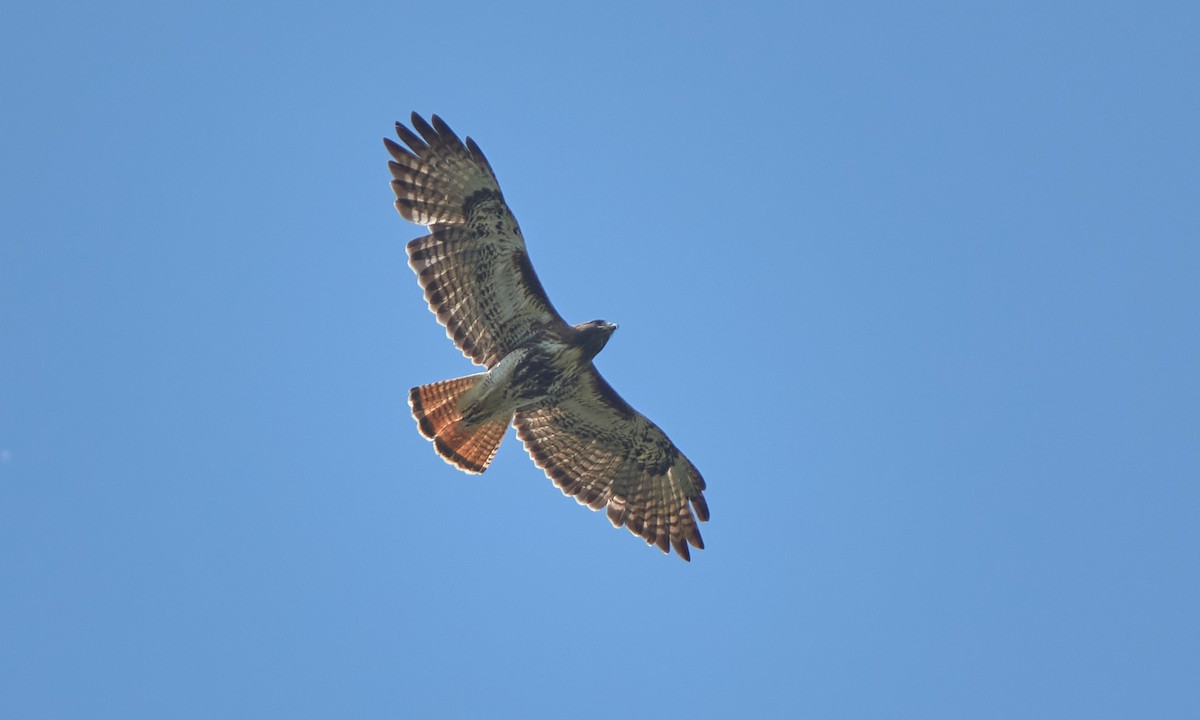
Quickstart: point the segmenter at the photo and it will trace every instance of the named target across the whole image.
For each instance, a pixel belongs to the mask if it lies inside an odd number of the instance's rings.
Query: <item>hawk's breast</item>
[[[530,345],[512,373],[510,395],[520,399],[522,408],[552,403],[566,393],[583,367],[582,353],[579,347],[555,340],[544,340]]]

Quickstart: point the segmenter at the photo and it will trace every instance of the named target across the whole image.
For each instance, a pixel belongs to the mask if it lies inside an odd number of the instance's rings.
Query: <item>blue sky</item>
[[[1200,716],[1200,196],[1200,13],[1192,3],[540,3],[44,3],[4,5],[0,88],[0,715],[13,718],[454,717],[1184,718]],[[622,326],[596,363],[625,398],[663,427],[706,475],[712,519],[691,565],[661,554],[559,493],[508,435],[487,475],[467,477],[444,464],[417,432],[405,402],[408,387],[471,372],[425,307],[402,248],[422,231],[394,213],[381,138],[412,110],[437,114],[480,143],[495,167],[549,296],[572,323],[604,317]]]

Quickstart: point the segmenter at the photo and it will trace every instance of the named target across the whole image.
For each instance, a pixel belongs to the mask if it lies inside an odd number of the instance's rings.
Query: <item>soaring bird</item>
[[[397,211],[406,219],[429,229],[429,234],[407,243],[407,255],[430,307],[457,347],[485,372],[411,388],[409,402],[420,431],[445,461],[469,473],[485,472],[511,422],[532,459],[565,494],[594,510],[604,509],[614,527],[623,526],[652,545],[690,561],[689,547],[704,548],[697,521],[709,521],[703,476],[659,427],[624,401],[597,371],[592,360],[604,347],[618,326],[600,319],[571,326],[556,312],[532,267],[520,228],[504,199],[491,165],[471,137],[463,142],[437,114],[429,122],[413,112],[410,129],[398,122],[395,129],[403,145],[385,138]]]

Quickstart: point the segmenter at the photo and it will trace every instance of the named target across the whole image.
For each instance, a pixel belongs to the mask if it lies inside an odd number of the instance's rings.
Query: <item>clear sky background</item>
[[[1194,3],[392,3],[6,3],[0,11],[0,710],[3,718],[431,717],[1200,718],[1200,6]],[[691,565],[663,555],[560,494],[509,434],[485,476],[466,476],[442,462],[416,430],[405,401],[408,387],[472,372],[425,307],[403,245],[423,232],[395,214],[381,138],[412,110],[440,114],[491,158],[549,295],[570,322],[607,318],[622,326],[596,364],[628,401],[661,425],[706,475],[712,519]]]

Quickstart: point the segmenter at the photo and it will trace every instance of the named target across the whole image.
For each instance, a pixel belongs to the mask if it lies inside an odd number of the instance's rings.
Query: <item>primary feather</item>
[[[404,145],[385,138],[398,212],[409,221],[429,227],[431,233],[407,243],[409,262],[424,290],[426,301],[457,347],[486,372],[411,389],[410,404],[419,428],[446,461],[468,472],[483,472],[494,456],[508,424],[513,423],[528,453],[562,492],[594,510],[604,509],[613,526],[624,526],[647,542],[690,561],[689,547],[705,547],[696,523],[709,520],[704,481],[697,469],[655,424],[628,405],[599,374],[592,361],[617,327],[601,320],[570,326],[553,307],[533,269],[517,221],[506,204],[490,164],[470,137],[464,142],[435,114],[429,123],[414,112],[410,129],[397,122],[397,134]]]

